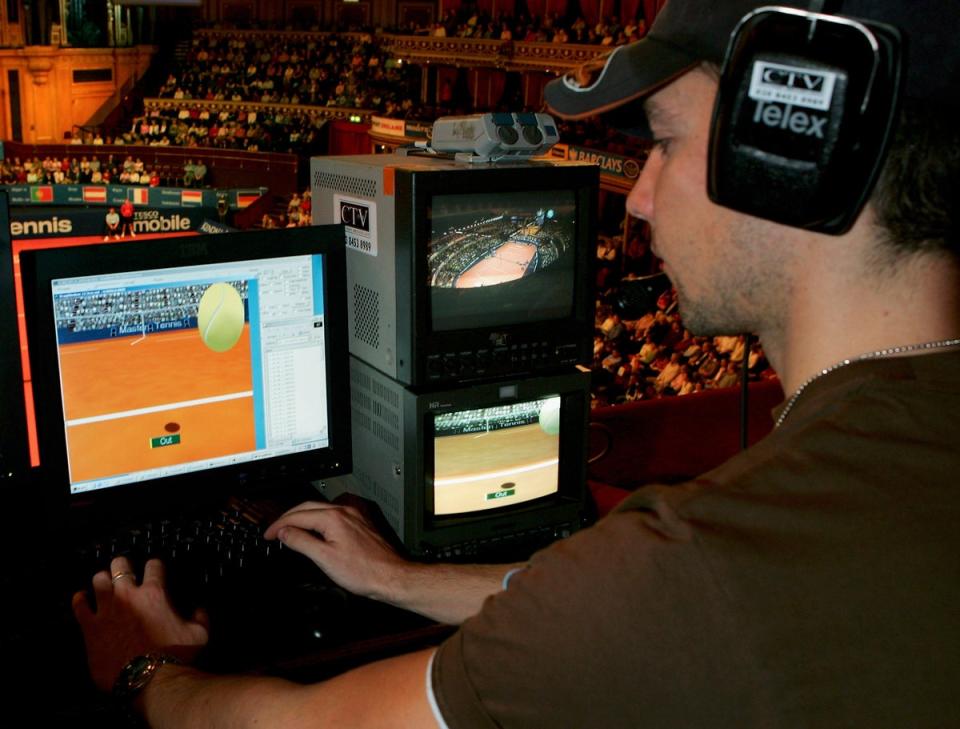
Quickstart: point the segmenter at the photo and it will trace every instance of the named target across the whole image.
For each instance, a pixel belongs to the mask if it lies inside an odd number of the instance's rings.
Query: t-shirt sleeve
[[[432,681],[437,704],[450,729],[526,727],[689,726],[699,721],[712,727],[718,708],[740,700],[746,669],[736,642],[735,620],[726,607],[723,591],[701,558],[694,530],[660,503],[652,509],[618,511],[592,527],[535,555],[528,569],[514,576],[507,590],[488,598],[482,610],[441,646],[434,659]]]

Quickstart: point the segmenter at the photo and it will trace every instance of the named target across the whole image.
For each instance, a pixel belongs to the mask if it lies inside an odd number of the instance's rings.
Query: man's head
[[[896,126],[891,161],[873,200],[883,206],[878,212],[892,242],[909,252],[921,248],[949,247],[955,237],[953,221],[943,219],[955,207],[956,166],[943,159],[943,150],[957,149],[952,113],[960,110],[955,90],[960,79],[960,18],[954,0],[851,0],[835,2],[789,0],[778,4],[802,10],[835,12],[877,26],[892,26],[903,36],[902,113]],[[545,93],[547,104],[558,116],[575,119],[606,111],[612,124],[643,135],[649,132],[640,102],[696,67],[721,67],[727,54],[732,33],[744,16],[772,3],[761,0],[671,0],[658,17],[644,40],[618,49],[602,60],[586,65],[581,71],[549,84]],[[768,183],[755,187],[757,199],[766,196],[788,210],[797,198],[797,179],[791,179],[782,195],[779,190],[770,195]],[[781,104],[781,126],[802,122],[789,116],[815,116],[800,104]],[[918,214],[935,223],[918,231],[910,220]],[[777,213],[766,215],[762,211],[753,213],[795,225]],[[929,140],[931,148],[926,151],[917,148],[916,139]],[[729,136],[731,146],[744,145],[742,136]],[[904,189],[905,180],[920,182],[919,189]],[[866,157],[868,164],[883,157],[880,153]],[[869,190],[870,175],[865,175],[865,190]],[[717,131],[716,116],[711,131]],[[716,165],[717,153],[709,162]],[[856,136],[866,136],[862,128]]]
[[[700,334],[763,330],[763,323],[779,320],[775,308],[788,306],[793,293],[790,268],[803,266],[803,232],[717,206],[707,198],[708,139],[712,131],[717,69],[722,63],[730,35],[743,15],[765,4],[756,0],[670,0],[644,40],[618,49],[590,73],[551,82],[544,95],[552,111],[561,117],[580,118],[600,112],[629,113],[635,128],[647,127],[657,143],[628,201],[628,212],[651,223],[654,251],[663,258],[679,294],[682,314],[690,329]],[[841,5],[843,14],[892,25],[905,37],[902,107],[889,157],[873,195],[871,215],[880,223],[879,239],[883,263],[919,251],[958,251],[954,202],[960,189],[960,139],[951,115],[958,104],[954,88],[960,79],[960,17],[950,0],[851,0]],[[816,3],[786,2],[789,6],[808,9]]]

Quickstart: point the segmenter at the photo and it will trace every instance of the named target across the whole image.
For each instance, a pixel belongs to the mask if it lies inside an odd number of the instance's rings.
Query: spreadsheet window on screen
[[[78,493],[320,448],[329,446],[323,299],[323,258],[319,254],[57,279],[51,282],[71,493]]]

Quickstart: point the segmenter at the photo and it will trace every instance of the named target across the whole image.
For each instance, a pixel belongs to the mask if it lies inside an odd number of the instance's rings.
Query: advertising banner
[[[106,210],[74,209],[64,208],[43,210],[11,209],[11,235],[15,239],[92,236],[104,235]],[[151,209],[136,210],[134,214],[134,233],[148,237],[152,234],[163,233],[197,231],[206,218],[202,209],[196,209],[175,211]]]
[[[228,202],[228,206],[233,209],[241,209],[249,205],[266,192],[267,188],[217,190],[213,189],[188,189],[131,185],[91,185],[55,184],[51,185],[9,185],[0,187],[8,191],[10,205],[24,206],[35,205],[77,205],[118,206],[126,200],[132,201],[134,205],[160,209],[165,208],[201,208],[213,211],[217,209],[219,197],[223,196]]]

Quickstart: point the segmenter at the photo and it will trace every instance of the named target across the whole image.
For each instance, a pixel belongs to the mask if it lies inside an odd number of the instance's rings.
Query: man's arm
[[[410,610],[435,620],[449,624],[458,624],[478,612],[487,597],[501,590],[506,573],[522,565],[514,564],[481,565],[427,564],[410,562],[398,554],[355,507],[316,502],[307,502],[290,510],[267,529],[265,536],[269,539],[279,538],[284,544],[308,557],[333,580],[351,592]]]
[[[185,665],[163,664],[133,703],[153,727],[223,727],[231,729],[272,726],[294,729],[298,727],[437,727],[427,696],[427,670],[432,648],[362,667],[321,684],[302,685],[276,678],[208,675]],[[125,556],[113,559],[110,572],[101,572],[93,577],[94,605],[83,592],[75,594],[72,605],[84,636],[91,678],[101,691],[109,692],[125,664],[134,657],[154,653],[172,654],[188,662],[207,641],[208,631],[202,613],[185,620],[173,610],[166,591],[164,566],[157,560],[148,561],[140,581]]]
[[[243,729],[247,727],[282,727],[286,729],[347,727],[351,729],[361,729],[387,726],[398,729],[437,728],[426,693],[427,668],[433,648],[364,666],[320,684],[302,685],[275,678],[209,675],[184,666],[164,665],[136,701],[136,708],[143,713],[149,725],[157,729],[189,728],[218,729]]]

